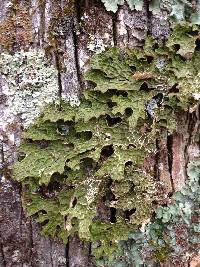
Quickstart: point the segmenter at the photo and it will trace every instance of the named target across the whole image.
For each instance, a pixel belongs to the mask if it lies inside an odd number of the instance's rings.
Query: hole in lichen
[[[196,45],[195,50],[198,51],[200,50],[200,39],[196,39],[195,43]]]
[[[77,198],[75,196],[72,202],[72,208],[74,208],[76,206],[77,202]]]
[[[108,108],[112,108],[111,109],[116,106],[118,105],[114,102],[110,101],[108,101],[107,104]]]
[[[132,161],[128,161],[125,163],[125,167],[130,166],[134,165],[133,164],[133,162]]]
[[[92,137],[92,132],[90,131],[83,131],[85,132],[80,132],[76,133],[76,138],[81,139],[85,141],[89,141]]]
[[[51,181],[46,188],[49,192],[52,192],[56,190],[56,191],[60,189],[61,189],[60,183],[56,181]],[[54,173],[54,175],[58,174],[60,173]]]
[[[153,44],[152,48],[154,51],[159,48],[159,47],[158,43],[154,43],[156,44]]]
[[[18,160],[19,162],[23,160],[26,156],[27,155],[23,152],[20,152],[18,155]]]
[[[154,57],[152,56],[147,56],[146,59],[148,64],[151,64],[154,59]]]
[[[120,96],[120,95],[124,97],[127,97],[128,96],[128,92],[124,91],[116,91],[115,95]]]
[[[178,93],[179,91],[178,87],[177,89],[178,84],[177,83],[173,85],[169,90],[170,93]]]
[[[91,158],[86,157],[86,158],[81,159],[80,164],[81,162],[81,166],[86,172],[90,172],[90,171],[95,169],[96,164],[94,160]]]
[[[107,160],[107,158],[111,156],[114,152],[113,146],[111,145],[110,145],[103,147],[103,149],[101,151],[101,156],[100,154],[101,161],[103,161]]]
[[[117,219],[116,218],[116,209],[112,207],[110,209],[110,222],[112,223],[116,223]]]
[[[42,141],[37,141],[37,143],[41,149],[44,149],[48,147],[49,143],[49,141],[45,140],[40,140]]]
[[[60,183],[61,180],[63,180],[63,176],[61,179],[61,175],[58,173],[54,173],[51,178],[51,180],[47,186],[43,185],[38,188],[37,192],[43,197],[47,199],[54,198],[56,198],[58,194],[62,189],[62,187]]]
[[[70,128],[72,126],[73,122],[69,121],[65,122],[63,120],[59,120],[57,123],[57,129],[58,133],[62,134],[60,135],[65,135],[69,134]]]
[[[133,215],[135,213],[136,209],[137,208],[132,208],[134,209],[126,210],[124,213],[124,215],[126,220],[130,220],[131,215]]]
[[[131,71],[134,72],[137,70],[135,66],[130,66]]]
[[[120,123],[122,120],[122,118],[120,117],[112,117],[108,115],[107,114],[106,118],[108,126],[111,127],[115,126],[115,125]]]
[[[147,83],[145,81],[140,87],[140,91],[149,91],[150,90]]]
[[[189,34],[191,36],[198,36],[199,35],[199,31],[197,30],[193,30],[195,31],[190,31]]]
[[[34,144],[37,145],[42,149],[44,149],[48,147],[49,143],[49,141],[47,140],[34,140],[27,138],[26,141],[26,143],[30,145],[30,144]]]
[[[176,52],[180,49],[180,45],[179,44],[175,44],[174,43],[173,48]]]
[[[133,114],[133,110],[130,108],[126,108],[125,110],[125,114],[128,118],[129,117]]]
[[[83,135],[86,142],[87,141],[91,139],[93,134],[92,133],[91,131],[85,131],[84,133],[83,131]]]
[[[129,144],[128,147],[128,149],[132,149],[137,147],[133,144]]]

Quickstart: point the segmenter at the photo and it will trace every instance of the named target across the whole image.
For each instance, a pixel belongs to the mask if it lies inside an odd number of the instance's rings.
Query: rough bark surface
[[[141,47],[148,33],[162,41],[167,39],[169,32],[169,22],[165,13],[161,11],[160,15],[152,15],[148,9],[148,0],[142,11],[130,11],[127,5],[121,6],[116,14],[106,11],[100,0],[83,0],[79,1],[61,0],[14,0],[17,10],[10,10],[10,0],[0,0],[0,42],[3,48],[8,41],[10,51],[37,47],[44,48],[47,55],[58,69],[58,94],[64,96],[68,99],[75,99],[81,92],[80,88],[85,86],[82,75],[87,70],[89,58],[96,52],[108,46],[131,47]],[[6,102],[0,86],[0,165],[1,169],[0,176],[0,267],[46,267],[60,267],[64,266],[75,267],[88,267],[93,266],[90,255],[90,245],[79,240],[77,236],[70,237],[67,247],[56,240],[41,236],[39,227],[34,220],[26,217],[21,201],[22,191],[19,184],[12,181],[8,166],[16,158],[15,151],[20,139],[20,126],[18,117],[15,126],[6,124],[3,111],[6,104]],[[199,155],[199,147],[191,144],[191,139],[194,134],[196,122],[195,118],[183,118],[180,132],[169,137],[165,137],[158,145],[159,152],[156,159],[157,166],[156,177],[167,186],[166,194],[179,190],[183,186],[185,179],[185,168],[187,161]],[[100,216],[107,217],[104,205],[100,202],[99,209]],[[56,38],[51,37],[52,30],[56,33]],[[24,17],[28,17],[25,24],[23,21]],[[173,266],[168,262],[165,267]],[[59,19],[59,25],[56,24]]]

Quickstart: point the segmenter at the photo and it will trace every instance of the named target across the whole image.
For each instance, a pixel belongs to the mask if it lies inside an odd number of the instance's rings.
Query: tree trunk
[[[131,11],[127,5],[120,6],[116,14],[107,11],[100,0],[21,0],[0,0],[0,37],[1,53],[7,51],[13,53],[22,49],[37,48],[44,49],[47,56],[58,69],[57,84],[59,89],[57,94],[71,100],[81,95],[81,91],[86,85],[82,75],[88,68],[88,62],[92,55],[106,47],[115,46],[123,48],[142,47],[148,34],[164,42],[169,37],[170,25],[166,15],[161,9],[159,15],[153,15],[149,10],[148,1],[146,1],[142,11]],[[10,166],[16,158],[16,149],[20,140],[20,117],[16,117],[9,125],[6,120],[8,111],[6,107],[7,100],[2,90],[4,83],[1,77],[0,80],[0,169],[0,267],[23,267],[28,266],[37,267],[60,267],[64,266],[75,267],[84,267],[95,266],[90,255],[90,244],[82,241],[76,235],[69,238],[67,247],[56,239],[41,236],[40,227],[33,218],[27,217],[22,207],[22,189],[18,183],[12,180]],[[167,186],[166,194],[180,190],[185,183],[187,162],[195,157],[199,156],[199,148],[198,143],[190,145],[197,125],[197,119],[188,114],[181,114],[177,133],[165,137],[157,144],[159,152],[156,161],[156,168],[157,178]],[[161,266],[174,266],[170,262]],[[185,266],[189,266],[187,262]]]

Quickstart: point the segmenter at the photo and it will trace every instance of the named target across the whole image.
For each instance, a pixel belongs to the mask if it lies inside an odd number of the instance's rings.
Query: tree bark
[[[99,49],[98,42],[105,47],[115,46],[122,47],[142,47],[148,33],[163,42],[168,38],[170,25],[166,15],[162,9],[159,15],[152,15],[148,7],[147,0],[142,11],[131,11],[127,5],[120,6],[116,14],[107,11],[100,0],[24,0],[18,1],[0,0],[0,37],[1,53],[7,49],[12,53],[22,49],[33,48],[45,49],[47,56],[57,68],[58,72],[57,81],[60,95],[69,99],[81,94],[81,90],[86,86],[83,75],[88,68],[88,62],[92,55]],[[57,240],[41,236],[39,227],[34,219],[27,217],[21,203],[22,190],[19,184],[13,181],[10,172],[10,165],[16,158],[15,150],[20,140],[20,122],[17,126],[9,125],[5,126],[3,111],[7,103],[0,86],[0,165],[1,169],[0,184],[0,267],[61,267],[65,266],[74,267],[87,267],[94,266],[90,253],[90,244],[80,241],[77,236],[70,237],[67,247]],[[165,135],[161,142],[157,144],[159,152],[156,161],[156,178],[166,185],[166,194],[180,190],[184,184],[185,180],[186,165],[189,160],[199,155],[199,149],[198,144],[190,144],[196,128],[197,119],[182,113],[178,132],[170,136]],[[52,40],[52,31],[56,32],[56,40]],[[169,262],[161,266],[174,266]],[[15,9],[11,8],[12,1]],[[25,23],[22,21],[26,18]]]

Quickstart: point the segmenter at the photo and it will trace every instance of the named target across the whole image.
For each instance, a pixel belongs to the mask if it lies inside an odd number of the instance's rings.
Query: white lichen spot
[[[13,56],[5,53],[1,54],[0,62],[1,76],[2,94],[7,98],[3,112],[2,120],[0,122],[0,127],[3,128],[7,124],[14,122],[17,117],[20,118],[25,128],[29,126],[40,114],[45,105],[54,101],[58,100],[58,92],[59,92],[57,80],[58,73],[55,67],[46,59],[44,51],[42,50],[31,49],[27,52],[23,51],[16,52]]]
[[[141,232],[144,233],[145,233],[146,229],[146,227],[150,222],[150,218],[149,218],[145,220],[144,220],[140,229]]]
[[[104,51],[105,51],[105,50],[107,46],[106,43],[105,45],[102,38],[98,38],[97,36],[93,35],[90,34],[89,38],[89,42],[87,46],[88,49],[90,49],[88,50],[93,52],[97,54],[98,54]]]
[[[65,257],[61,256],[58,257],[58,262],[61,263],[66,264],[66,262],[67,262]]]
[[[162,57],[159,57],[158,59],[157,57],[156,66],[159,70],[159,71],[163,71],[165,68],[167,64],[166,58]]]
[[[19,250],[15,250],[13,251],[12,260],[16,262],[19,260],[19,255],[20,251]]]
[[[97,180],[96,177],[91,176],[86,179],[84,183],[84,187],[87,188],[86,199],[89,206],[95,199],[95,198],[99,191],[99,187],[101,182],[101,180]]]
[[[195,100],[200,100],[200,93],[193,93],[193,96]]]

